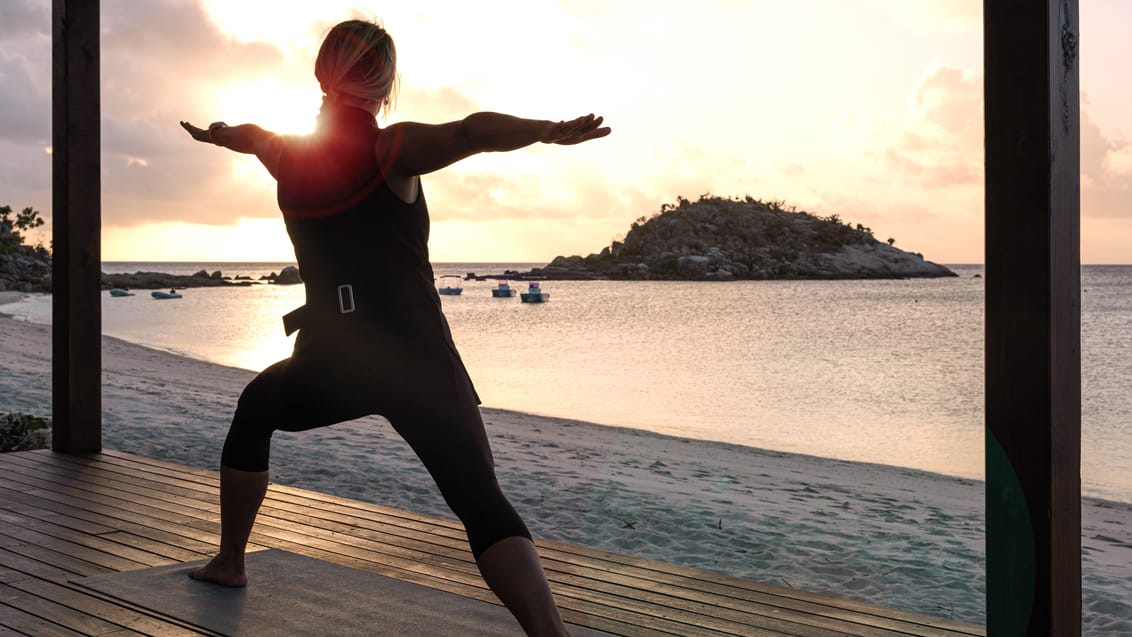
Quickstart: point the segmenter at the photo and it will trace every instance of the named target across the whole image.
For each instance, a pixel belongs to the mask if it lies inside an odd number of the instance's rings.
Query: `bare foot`
[[[227,560],[223,560],[219,554],[204,566],[188,573],[189,577],[196,580],[209,582],[228,587],[246,587],[248,579],[242,565],[238,567]]]

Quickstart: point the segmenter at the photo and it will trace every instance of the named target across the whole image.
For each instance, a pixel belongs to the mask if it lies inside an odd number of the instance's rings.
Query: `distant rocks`
[[[210,273],[205,270],[201,270],[191,275],[175,275],[153,272],[136,272],[132,274],[102,274],[102,289],[117,287],[131,289],[161,289],[230,286],[249,286],[258,284],[251,277],[239,275],[232,277],[224,276],[221,271],[214,271]],[[274,272],[260,277],[260,282],[288,285],[302,282],[298,268],[294,266],[286,266],[278,274]]]
[[[26,246],[20,246],[7,253],[0,253],[0,291],[41,292],[49,292],[51,288],[51,276],[52,272],[50,255],[45,249]]]
[[[132,273],[100,273],[100,289],[117,288],[139,290],[158,290],[229,286],[248,286],[257,284],[251,277],[239,275],[232,277],[226,276],[220,271],[210,272],[201,270],[191,275],[180,275],[157,272],[140,271]],[[40,292],[47,293],[52,291],[52,264],[50,254],[44,249],[21,246],[10,252],[0,254],[0,291]],[[296,266],[286,266],[278,274],[273,273],[260,279],[265,282],[289,285],[303,282]]]
[[[870,228],[846,224],[835,215],[826,218],[783,208],[781,202],[765,202],[748,197],[742,200],[705,196],[694,202],[679,197],[677,205],[664,204],[660,213],[648,219],[642,217],[632,224],[626,238],[588,256],[558,256],[546,267],[533,269],[528,276],[550,279],[702,280],[707,281],[786,279],[884,279],[958,276],[948,268],[925,260],[921,254],[907,252],[875,239]]]
[[[253,284],[245,281],[234,282],[224,277],[219,270],[212,273],[202,270],[190,275],[179,275],[157,272],[140,271],[132,273],[101,273],[101,289],[117,288],[146,290],[144,289],[162,289],[208,287],[214,287]]]
[[[274,279],[272,282],[276,284],[285,285],[290,285],[302,283],[298,268],[294,266],[285,266]]]

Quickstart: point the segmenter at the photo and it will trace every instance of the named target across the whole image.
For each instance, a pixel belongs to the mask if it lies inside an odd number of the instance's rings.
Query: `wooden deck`
[[[205,634],[140,609],[123,606],[70,583],[72,579],[206,558],[213,553],[218,531],[218,474],[117,452],[81,457],[38,451],[0,454],[0,633],[47,635],[184,635]],[[619,635],[757,635],[894,637],[905,636],[952,637],[986,635],[982,627],[868,605],[541,539],[538,544],[566,621]],[[272,485],[252,537],[253,548],[277,548],[483,600],[496,601],[479,576],[458,523],[297,489]]]

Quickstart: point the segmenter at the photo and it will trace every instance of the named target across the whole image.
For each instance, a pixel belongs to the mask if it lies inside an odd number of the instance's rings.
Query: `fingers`
[[[611,128],[600,126],[604,121],[603,117],[589,114],[567,121],[561,122],[555,127],[554,143],[562,145],[571,145],[606,136],[611,133]]]
[[[554,143],[562,145],[573,145],[594,139],[604,137],[610,134],[611,130],[608,126],[603,128],[600,128],[578,135],[568,138],[564,138]]]
[[[189,133],[194,140],[204,142],[208,142],[208,131],[195,126],[186,121],[180,121],[181,127]]]

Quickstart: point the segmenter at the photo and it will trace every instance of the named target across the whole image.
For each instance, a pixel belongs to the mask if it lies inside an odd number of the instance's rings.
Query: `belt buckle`
[[[352,285],[347,284],[337,286],[337,291],[339,310],[339,314],[346,314],[354,312],[356,308],[355,300]]]

